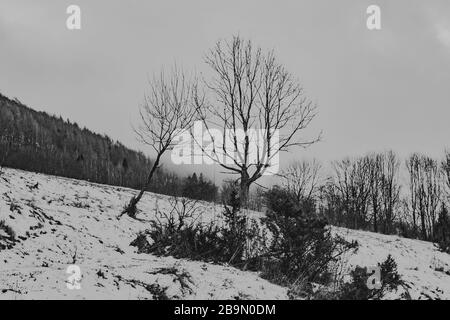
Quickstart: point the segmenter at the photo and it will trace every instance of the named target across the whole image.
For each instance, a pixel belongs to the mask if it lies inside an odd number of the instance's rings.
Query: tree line
[[[361,156],[332,162],[331,171],[324,176],[320,162],[307,160],[295,162],[281,173],[281,184],[306,206],[326,217],[331,224],[355,229],[367,230],[387,234],[393,234],[430,241],[448,241],[450,237],[450,229],[448,209],[450,201],[450,152],[446,152],[444,158],[440,161],[419,153],[413,153],[403,162],[392,150],[380,153],[371,153]]]

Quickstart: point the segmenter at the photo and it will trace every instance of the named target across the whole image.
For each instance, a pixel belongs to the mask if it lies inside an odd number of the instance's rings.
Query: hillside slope
[[[139,231],[144,230],[154,215],[155,208],[163,209],[169,206],[168,197],[149,193],[144,196],[138,221],[125,216],[120,221],[115,218],[134,192],[129,189],[109,186],[10,169],[6,169],[0,177],[0,221],[4,220],[14,230],[19,241],[15,243],[8,242],[5,231],[0,230],[0,255],[0,299],[22,299],[41,298],[66,299],[70,298],[117,299],[156,299],[161,298],[184,299],[287,299],[286,289],[272,284],[260,278],[254,273],[240,271],[234,268],[171,258],[163,258],[137,253],[130,243]],[[409,293],[413,299],[450,299],[450,255],[439,252],[432,243],[341,228],[332,228],[349,240],[358,240],[359,252],[348,257],[348,268],[356,265],[373,266],[391,254],[398,263],[399,272],[409,287]],[[67,288],[68,277],[67,268],[71,265],[79,265],[82,277],[80,290]],[[210,219],[222,209],[207,203],[200,203],[201,209]]]
[[[19,241],[10,248],[0,251],[0,299],[160,299],[164,298],[179,299],[286,299],[286,290],[263,280],[253,273],[240,271],[230,267],[166,258],[160,258],[149,255],[135,253],[135,248],[129,245],[138,232],[148,227],[146,214],[141,222],[125,216],[120,221],[115,218],[133,194],[132,190],[10,169],[6,169],[0,180],[0,221],[4,220],[14,230]],[[168,205],[165,197],[153,194],[147,194],[140,205],[141,210],[151,216],[155,207]],[[68,289],[67,284],[70,275],[66,269],[71,265],[79,266],[81,273],[81,289]],[[0,236],[0,245],[8,246],[4,232]],[[204,210],[214,210],[214,208],[205,206]]]
[[[435,244],[428,242],[369,232],[339,228],[335,228],[337,232],[349,241],[356,240],[359,245],[357,253],[349,257],[347,261],[350,268],[358,265],[370,267],[375,266],[380,262],[384,261],[389,254],[394,258],[398,266],[398,272],[409,287],[408,291],[412,299],[450,299],[450,255],[439,251]]]

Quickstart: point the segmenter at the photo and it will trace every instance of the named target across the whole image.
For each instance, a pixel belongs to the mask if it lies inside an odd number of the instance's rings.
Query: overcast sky
[[[10,97],[16,97],[30,107],[68,118],[99,133],[105,133],[135,149],[143,149],[136,140],[131,127],[135,121],[139,105],[142,101],[148,75],[176,62],[188,69],[202,71],[204,53],[219,39],[238,34],[267,49],[274,49],[279,59],[291,72],[299,77],[309,97],[319,105],[319,114],[309,133],[323,131],[323,142],[306,149],[291,152],[296,156],[316,157],[325,161],[372,151],[392,149],[404,156],[415,150],[439,157],[450,144],[450,0],[397,0],[393,1],[371,0],[294,0],[290,1],[232,0],[147,1],[141,0],[114,1],[108,0],[71,1],[39,0],[0,0],[0,92]],[[66,27],[66,7],[71,4],[80,5],[82,13],[82,30],[70,32]],[[366,27],[366,9],[371,3],[381,6],[381,31],[369,31]]]

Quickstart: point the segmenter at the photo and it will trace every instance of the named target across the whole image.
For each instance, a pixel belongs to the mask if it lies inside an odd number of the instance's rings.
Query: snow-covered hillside
[[[383,262],[390,253],[398,264],[398,272],[409,287],[409,293],[412,299],[450,299],[450,254],[441,252],[433,243],[417,240],[407,239],[396,236],[384,235],[376,233],[339,228],[335,228],[337,232],[349,241],[356,240],[359,245],[357,253],[349,257],[348,261],[349,267],[358,265],[367,267],[376,266],[378,262]]]
[[[234,268],[171,258],[160,258],[149,255],[135,253],[136,248],[130,246],[130,242],[135,239],[138,232],[146,229],[156,206],[162,209],[169,204],[166,197],[147,193],[139,207],[143,213],[139,215],[140,221],[124,216],[120,221],[116,218],[123,206],[134,194],[132,190],[9,169],[0,177],[0,221],[4,220],[14,230],[19,241],[10,249],[0,250],[0,299],[154,299],[167,297],[173,299],[287,299],[286,289],[272,284],[260,278],[254,273],[240,271]],[[72,283],[68,269],[73,264],[80,268],[82,278],[79,289],[71,289],[78,283]],[[205,204],[203,211],[214,212],[215,208]],[[0,242],[7,246],[4,234],[0,234]]]
[[[163,210],[170,205],[168,197],[147,193],[140,204],[141,211],[137,220],[125,216],[118,220],[117,216],[135,191],[127,189],[9,169],[5,169],[0,178],[0,218],[15,231],[18,242],[12,243],[7,240],[5,232],[0,230],[0,253],[0,299],[68,299],[72,298],[113,299],[156,299],[165,297],[175,299],[287,299],[287,291],[260,278],[254,273],[240,271],[234,268],[197,262],[158,257],[136,253],[136,248],[129,246],[138,232],[146,229],[157,208]],[[359,251],[348,258],[349,265],[374,266],[391,254],[398,263],[399,271],[409,286],[411,296],[415,299],[438,298],[450,299],[450,255],[439,252],[431,243],[366,232],[335,228],[336,232],[351,240],[358,240]],[[67,272],[70,265],[79,266],[81,273],[80,289],[70,289],[72,276]],[[222,210],[207,203],[200,203],[201,209],[210,218]]]

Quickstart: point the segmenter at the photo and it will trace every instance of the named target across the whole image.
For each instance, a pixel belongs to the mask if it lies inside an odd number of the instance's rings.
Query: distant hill
[[[72,123],[68,120],[31,109],[16,99],[12,100],[0,94],[0,166],[5,166],[20,169],[113,185],[135,188],[140,188],[151,162],[143,153],[128,149],[120,143],[112,141],[108,136],[95,133],[85,128],[80,128],[77,123]],[[150,190],[165,194],[174,194],[178,192],[179,180],[178,175],[160,170]]]

